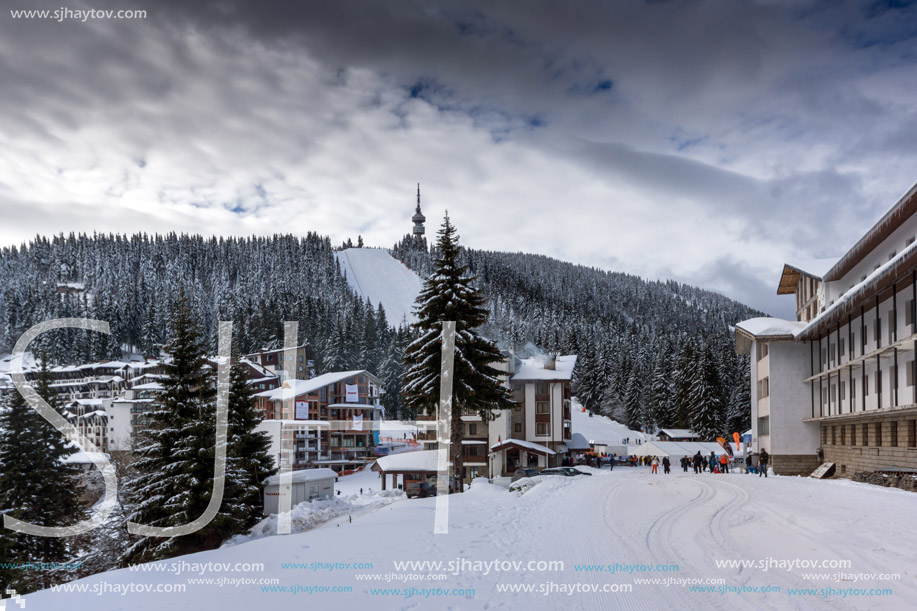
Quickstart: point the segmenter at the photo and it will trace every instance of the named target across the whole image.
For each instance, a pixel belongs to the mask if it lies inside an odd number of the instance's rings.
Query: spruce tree
[[[418,320],[413,326],[420,336],[406,348],[403,396],[405,406],[419,413],[434,413],[440,398],[441,360],[443,321],[455,321],[456,327],[450,445],[456,491],[462,491],[463,462],[462,453],[463,426],[461,415],[476,412],[485,421],[493,420],[500,410],[514,407],[510,391],[501,384],[500,377],[503,373],[492,365],[504,359],[496,344],[480,335],[478,329],[487,322],[489,313],[483,306],[485,300],[465,265],[459,262],[460,248],[458,235],[447,214],[438,233],[437,247],[438,255],[432,272],[416,300]]]
[[[713,441],[718,435],[723,434],[723,407],[721,401],[721,391],[719,379],[713,354],[709,345],[705,345],[701,350],[696,360],[690,392],[689,415],[692,430],[699,435],[701,441]]]
[[[263,481],[277,472],[269,449],[271,443],[267,433],[254,431],[263,418],[254,405],[254,393],[248,382],[247,369],[245,364],[237,360],[231,369],[229,395],[229,418],[227,464],[227,483],[234,477],[233,485],[238,489],[236,499],[246,510],[244,523],[246,528],[253,526],[263,518]]]
[[[64,463],[64,459],[77,451],[68,440],[29,405],[16,389],[6,393],[5,408],[0,415],[0,510],[24,522],[42,526],[70,526],[86,518],[86,511],[80,499],[83,489],[79,481],[79,468]],[[67,562],[71,546],[68,538],[31,536],[5,529],[1,538],[7,539],[8,562]],[[31,571],[18,576],[19,593],[50,586],[58,575],[48,571]],[[42,355],[41,366],[34,390],[54,409],[61,412],[50,385],[50,373],[47,367],[47,355]],[[18,578],[14,574],[6,578]]]
[[[208,505],[214,488],[214,471],[216,412],[216,388],[213,368],[205,357],[204,340],[184,291],[180,290],[170,321],[172,340],[166,348],[171,360],[164,367],[166,376],[162,381],[163,389],[156,400],[149,424],[139,432],[134,451],[137,477],[131,481],[126,492],[131,511],[129,520],[144,525],[163,527],[185,525],[201,517]],[[125,563],[143,562],[217,548],[226,538],[245,531],[251,510],[240,501],[239,477],[227,467],[223,499],[219,512],[205,527],[191,534],[170,538],[135,536],[125,555]]]

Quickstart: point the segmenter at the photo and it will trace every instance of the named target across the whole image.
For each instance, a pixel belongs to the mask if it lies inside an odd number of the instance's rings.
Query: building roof
[[[554,369],[549,369],[545,367],[547,357],[543,356],[538,356],[519,360],[520,364],[512,378],[513,381],[532,381],[571,380],[573,371],[577,360],[577,355],[556,356]]]
[[[689,429],[660,429],[659,432],[661,433],[665,433],[667,436],[675,438],[686,438],[695,439],[699,437],[698,434]]]
[[[393,454],[376,459],[375,463],[372,467],[372,471],[378,471],[391,472],[395,471],[410,472],[436,472],[439,470],[438,466],[439,450],[417,450],[419,451],[404,452]]]
[[[587,450],[591,449],[591,445],[584,435],[580,433],[573,433],[570,440],[565,442],[566,447],[571,450]]]
[[[292,389],[295,396],[312,393],[323,387],[340,382],[346,379],[362,373],[369,373],[365,370],[352,370],[354,371],[336,372],[331,372],[306,380],[287,380],[278,388],[255,394],[254,396],[267,398],[269,400],[280,400],[284,399],[284,392]]]
[[[836,263],[824,276],[824,280],[833,281],[841,278],[851,270],[866,256],[871,252],[907,219],[917,212],[917,184],[915,184],[874,224]]]
[[[490,452],[496,452],[504,449],[507,447],[514,446],[545,455],[553,455],[557,453],[548,447],[532,442],[524,440],[511,438],[490,446]]]
[[[337,477],[336,472],[329,468],[314,468],[294,471],[291,474],[291,483],[299,483]],[[265,485],[279,485],[281,482],[281,474],[268,477],[264,482]]]
[[[835,263],[837,262],[837,258],[826,258],[822,259],[798,259],[792,264],[789,263],[785,264],[778,286],[777,294],[792,294],[796,292],[796,288],[800,274],[811,276],[821,280]]]

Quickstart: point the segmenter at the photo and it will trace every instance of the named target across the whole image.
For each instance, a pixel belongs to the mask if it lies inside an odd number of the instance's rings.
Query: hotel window
[[[911,448],[917,447],[917,420],[912,419],[907,421],[907,446]]]
[[[868,424],[862,424],[861,433],[862,433],[861,444],[863,446],[868,446]]]
[[[851,446],[855,446],[857,441],[857,436],[856,425],[850,425],[850,444]]]
[[[549,386],[547,382],[538,382],[536,385],[536,394],[540,395],[544,395],[549,394]]]
[[[831,445],[837,445],[837,427],[836,425],[831,427]]]
[[[874,425],[874,446],[882,446],[883,441],[882,440],[882,426],[881,422],[875,422]]]
[[[550,413],[550,403],[548,402],[540,401],[536,403],[536,414],[545,414]]]
[[[468,435],[471,436],[476,436],[477,432],[477,428],[476,423],[469,423],[468,426]]]
[[[845,381],[841,381],[839,385],[840,399],[841,400],[846,400],[847,396],[846,395],[846,383]]]
[[[760,436],[765,435],[769,435],[769,416],[758,417],[758,429],[757,434]]]
[[[898,422],[893,420],[890,424],[890,446],[894,447],[898,447]]]
[[[515,423],[514,426],[514,432],[519,433],[523,432],[522,431],[522,424],[520,423]]]
[[[536,436],[548,436],[548,423],[536,423]]]
[[[917,241],[917,236],[913,236],[907,240],[905,245],[908,246],[909,246],[915,242],[916,239]]]
[[[847,428],[845,425],[841,425],[840,428],[840,445],[842,446],[846,445],[846,432]]]

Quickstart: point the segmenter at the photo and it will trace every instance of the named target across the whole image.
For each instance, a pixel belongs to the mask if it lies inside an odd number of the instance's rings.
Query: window
[[[469,423],[468,426],[468,435],[471,436],[475,436],[477,433],[477,427],[476,423]]]
[[[905,306],[905,325],[908,326],[913,325],[913,310],[914,300],[912,299],[906,301]]]
[[[896,331],[897,323],[896,317],[897,313],[895,309],[893,309],[888,312],[888,326],[889,342],[894,341],[894,334]]]
[[[827,349],[823,348],[821,352],[821,361],[823,366],[827,366]]]
[[[898,425],[897,421],[891,421],[890,424],[890,446],[894,447],[898,447]]]
[[[540,401],[536,403],[536,414],[546,414],[550,413],[550,402]]]
[[[862,428],[861,430],[862,434],[861,445],[864,446],[868,446],[868,424],[861,424]]]
[[[846,338],[842,337],[839,339],[838,348],[838,362],[840,362],[843,354],[845,353],[845,339]]]
[[[535,391],[537,395],[545,395],[549,394],[549,384],[546,382],[537,382],[536,385],[536,389]]]
[[[837,429],[838,427],[836,425],[831,427],[831,445],[837,445]]]
[[[758,429],[757,434],[760,436],[765,435],[769,435],[769,416],[758,417]]]
[[[881,371],[877,371],[875,374],[875,385],[876,393],[882,394],[882,382]]]
[[[907,446],[911,448],[917,447],[917,420],[907,420]]]
[[[883,441],[882,438],[882,427],[881,422],[875,422],[874,425],[874,446],[882,446]]]
[[[906,373],[906,386],[910,387],[914,385],[914,361],[912,360],[905,363]]]
[[[905,246],[909,246],[915,242],[916,239],[917,241],[917,236],[913,236],[907,240]]]
[[[851,400],[855,399],[856,395],[856,385],[855,380],[851,380],[850,387],[850,396]]]
[[[898,386],[898,370],[897,366],[893,365],[889,369],[890,383],[890,387],[893,391],[893,389]]]
[[[845,425],[841,425],[840,428],[840,445],[842,446],[846,445],[846,432],[847,428]]]
[[[517,422],[517,423],[514,424],[514,432],[519,433],[523,432],[522,431],[522,424]]]
[[[301,354],[298,359],[300,363],[304,362],[304,358]]]
[[[548,436],[548,423],[536,423],[536,436]]]
[[[841,381],[839,386],[840,392],[840,400],[846,400],[846,383],[845,381]]]
[[[863,377],[862,381],[864,389],[864,396],[869,396],[869,378],[867,377]]]
[[[856,429],[856,425],[850,425],[850,444],[851,446],[855,446],[857,441]]]

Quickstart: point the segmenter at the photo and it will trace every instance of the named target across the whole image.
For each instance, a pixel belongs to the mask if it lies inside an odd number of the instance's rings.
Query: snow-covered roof
[[[803,259],[796,259],[786,264],[791,267],[814,277],[822,279],[827,273],[837,262],[838,258],[835,257],[831,258]]]
[[[542,356],[521,359],[520,364],[516,372],[511,379],[515,381],[562,380],[570,380],[577,359],[577,355],[556,356],[554,369],[549,369],[545,367],[546,357]]]
[[[499,443],[495,444],[490,447],[491,452],[499,451],[509,445],[513,445],[547,455],[554,455],[556,452],[545,446],[525,440],[508,438]]]
[[[104,453],[94,452],[87,452],[80,450],[62,459],[62,462],[70,464],[85,464],[92,463],[94,459],[99,460],[108,458],[108,455]]]
[[[336,472],[329,468],[314,468],[294,471],[290,474],[292,483],[299,483],[337,477]],[[265,485],[279,485],[281,481],[281,474],[268,477],[264,482]]]
[[[737,328],[756,338],[777,337],[786,337],[793,338],[807,326],[806,322],[789,321],[777,318],[767,317],[759,317],[743,321],[736,324]]]
[[[659,432],[664,433],[670,437],[677,438],[688,438],[695,439],[699,437],[698,434],[689,429],[670,429],[660,429]]]
[[[433,472],[438,471],[438,456],[439,450],[418,450],[420,451],[403,452],[383,457],[378,458],[372,469],[376,471],[400,471]]]
[[[157,382],[149,382],[132,386],[132,390],[161,390],[163,387],[161,383]]]
[[[293,390],[294,396],[298,396],[314,392],[325,386],[340,382],[346,379],[362,373],[369,373],[364,370],[352,370],[354,371],[336,372],[331,372],[306,380],[287,380],[278,388],[255,394],[256,397],[262,397],[272,400],[283,400],[285,391]]]
[[[568,449],[573,450],[589,450],[591,447],[585,436],[580,433],[572,433],[571,439],[565,442]]]

